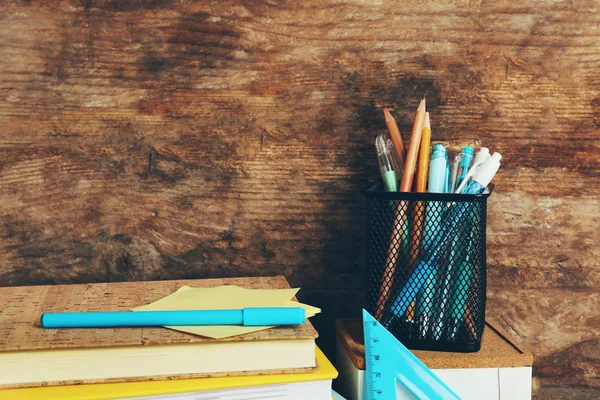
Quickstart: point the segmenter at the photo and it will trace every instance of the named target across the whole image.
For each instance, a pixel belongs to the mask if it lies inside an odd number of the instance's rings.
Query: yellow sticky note
[[[184,286],[172,294],[145,306],[134,308],[133,311],[180,310],[225,309],[240,309],[246,307],[303,307],[306,311],[307,317],[311,317],[320,312],[320,309],[290,300],[295,296],[299,289],[248,289],[229,285],[212,288],[195,288]],[[171,329],[217,339],[263,330],[272,327],[251,327],[231,325],[214,325],[212,326],[186,326],[166,327]]]

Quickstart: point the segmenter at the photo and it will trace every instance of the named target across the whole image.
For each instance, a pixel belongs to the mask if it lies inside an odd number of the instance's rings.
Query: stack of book
[[[163,298],[183,286],[198,287],[213,287],[229,285],[255,289],[290,289],[285,277],[260,277],[201,280],[137,282],[0,288],[0,399],[130,399],[134,398],[215,400],[220,399],[243,400],[248,399],[331,400],[331,382],[338,373],[315,344],[317,333],[309,321],[297,326],[277,327],[226,338],[214,339],[160,327],[153,328],[47,329],[40,328],[39,319],[44,312],[93,311],[127,311]]]

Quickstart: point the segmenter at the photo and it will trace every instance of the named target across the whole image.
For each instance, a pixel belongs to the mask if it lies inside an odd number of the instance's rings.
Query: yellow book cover
[[[331,363],[318,347],[315,347],[318,368],[312,372],[292,374],[280,374],[253,376],[240,376],[157,381],[118,383],[74,385],[0,390],[0,398],[15,400],[88,400],[124,398],[190,393],[213,390],[241,388],[246,387],[259,386],[278,385],[301,382],[320,381],[330,381],[336,378],[338,373]]]

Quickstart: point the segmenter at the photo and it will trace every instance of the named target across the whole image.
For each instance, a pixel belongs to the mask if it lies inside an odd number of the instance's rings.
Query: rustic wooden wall
[[[485,145],[505,156],[489,206],[488,252],[489,272],[489,317],[498,320],[517,342],[535,352],[535,374],[548,383],[600,386],[600,252],[596,235],[600,224],[600,14],[598,1],[322,1],[190,1],[47,0],[1,2],[0,13],[0,285],[285,274],[293,285],[303,286],[302,299],[325,309],[316,320],[325,347],[330,348],[333,317],[356,315],[362,304],[365,199],[359,192],[378,177],[373,136],[384,129],[382,107],[390,107],[407,139],[417,101],[425,93],[432,116],[434,140],[453,144]]]

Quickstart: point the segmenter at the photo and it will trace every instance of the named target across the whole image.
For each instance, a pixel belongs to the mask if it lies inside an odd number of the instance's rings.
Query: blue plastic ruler
[[[401,343],[383,326],[363,308],[363,327],[364,331],[366,368],[365,375],[365,396],[367,400],[396,400],[396,387],[398,383],[402,386],[418,400],[460,400],[459,396],[451,389]]]

